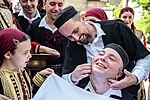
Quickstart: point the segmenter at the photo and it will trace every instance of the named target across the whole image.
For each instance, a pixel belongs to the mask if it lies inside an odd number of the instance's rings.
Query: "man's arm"
[[[136,62],[134,67],[131,73],[126,70],[125,72],[124,70],[125,76],[126,74],[125,78],[119,81],[116,81],[111,79],[107,80],[109,81],[111,85],[109,85],[113,88],[120,89],[125,88],[132,85],[140,82],[141,80],[146,79],[149,72],[150,64],[150,53],[148,51],[140,41],[132,32],[131,30],[121,23],[117,23],[116,26],[119,30],[119,32],[117,29],[118,34],[121,34],[121,40],[124,46],[124,48],[128,54],[131,61],[132,61],[132,60]],[[126,66],[128,67],[132,67],[134,66]]]
[[[132,71],[132,74],[136,76],[138,79],[138,83],[147,78],[148,78],[148,75],[150,71],[150,54],[148,55],[143,59],[138,60],[136,64],[136,65]]]

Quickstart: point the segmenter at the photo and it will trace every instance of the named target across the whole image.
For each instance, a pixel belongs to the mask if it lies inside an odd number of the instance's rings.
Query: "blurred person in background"
[[[137,30],[134,24],[134,18],[135,14],[133,9],[130,7],[124,7],[126,8],[122,8],[120,11],[120,12],[119,16],[122,21],[124,21],[124,22],[135,34],[141,41],[144,45],[145,47],[146,45],[146,38],[144,34],[141,30]]]
[[[16,18],[18,22],[21,29],[19,30],[23,30],[21,31],[26,32],[26,30],[27,30],[29,25],[34,21],[43,17],[44,15],[45,14],[41,14],[38,10],[37,8],[38,4],[38,0],[19,0],[20,6],[21,4],[21,8],[20,12],[14,13],[14,15]]]
[[[91,8],[87,10],[84,15],[86,20],[89,21],[87,20],[93,21],[106,20],[108,20],[108,18],[104,10],[100,8]]]
[[[56,74],[61,76],[62,67],[63,61],[63,37],[57,29],[53,23],[56,18],[58,14],[63,8],[63,6],[64,0],[45,0],[45,6],[44,4],[46,11],[46,15],[41,19],[39,19],[33,22],[29,27],[26,33],[31,37],[31,41],[34,41],[39,43],[44,46],[55,49],[56,50],[60,53],[60,57],[58,58],[54,57],[48,58],[47,63],[46,61],[47,67],[48,67],[52,68]]]

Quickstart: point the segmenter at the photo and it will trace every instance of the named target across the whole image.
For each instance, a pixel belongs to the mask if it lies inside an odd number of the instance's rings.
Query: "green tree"
[[[147,37],[147,40],[150,44],[150,0],[136,0],[137,3],[141,6],[142,6],[143,10],[142,12],[142,16],[139,21],[136,22],[137,28],[141,30],[145,33]]]

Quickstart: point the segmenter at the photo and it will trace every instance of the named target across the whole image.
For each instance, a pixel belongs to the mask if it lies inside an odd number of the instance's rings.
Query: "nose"
[[[58,11],[59,11],[60,8],[59,7],[57,3],[55,6],[55,10]]]
[[[126,20],[129,24],[130,21],[130,18],[127,17]]]
[[[31,5],[31,4],[30,0],[28,0],[27,3],[27,5]]]
[[[32,56],[30,52],[29,53],[28,58],[29,60]]]
[[[100,60],[104,62],[106,61],[106,56],[104,55],[105,56],[101,56]]]

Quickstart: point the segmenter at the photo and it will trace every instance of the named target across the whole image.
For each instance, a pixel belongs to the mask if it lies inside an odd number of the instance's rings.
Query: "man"
[[[90,80],[88,84],[84,90],[73,85],[68,83],[67,81],[63,82],[61,78],[57,76],[50,75],[47,79],[43,84],[33,99],[35,100],[38,99],[45,97],[48,100],[47,98],[50,98],[54,100],[67,100],[68,94],[69,92],[69,97],[71,94],[72,99],[75,100],[79,100],[77,99],[84,100],[110,100],[119,99],[124,100],[127,96],[128,98],[128,100],[133,100],[131,95],[122,95],[122,91],[120,90],[112,90],[108,84],[107,85],[107,80],[108,78],[112,78],[116,80],[121,76],[123,72],[122,71],[127,65],[129,61],[128,55],[127,54],[122,47],[114,43],[109,43],[111,44],[106,45],[93,59],[91,64],[88,65],[91,67]],[[98,98],[100,99],[94,99],[98,96],[102,96]],[[49,94],[50,90],[52,90],[52,93]],[[59,94],[56,99],[56,95],[54,94],[58,94]],[[42,92],[44,91],[48,91],[48,93]],[[94,95],[92,97],[92,94],[96,94]],[[91,92],[93,93],[88,93]]]
[[[26,33],[31,37],[31,40],[39,43],[42,45],[52,48],[56,50],[60,53],[60,57],[59,58],[53,57],[49,58],[47,61],[47,67],[52,67],[50,68],[54,69],[55,73],[59,75],[61,75],[63,59],[62,51],[63,53],[63,47],[62,43],[63,41],[63,37],[57,29],[53,23],[56,18],[56,17],[58,14],[63,8],[63,6],[64,0],[46,0],[45,2],[46,14],[43,19],[40,19],[33,22],[29,28]]]
[[[19,0],[20,4],[22,8],[20,12],[18,13],[14,13],[14,17],[15,16],[17,20],[19,25],[16,26],[19,28],[24,32],[26,32],[26,31],[28,27],[34,20],[39,19],[43,16],[41,13],[41,16],[38,10],[37,11],[38,0]]]
[[[122,99],[126,98],[127,95],[123,95],[122,97],[122,94],[120,90],[115,90],[111,89],[109,85],[107,83],[107,79],[110,78],[115,79],[113,80],[118,80],[118,78],[122,76],[123,72],[122,71],[127,65],[129,61],[128,56],[122,47],[114,43],[109,43],[111,44],[106,45],[104,49],[99,52],[98,55],[93,58],[91,65],[92,66],[91,73],[89,76],[90,78],[90,80],[88,84],[85,88],[85,89],[89,90],[89,91],[94,93],[103,95],[117,99]],[[129,100],[130,100],[129,98],[133,98],[128,95],[128,99]]]
[[[64,77],[70,78],[77,84],[79,80],[83,78],[78,85],[81,87],[85,87],[86,84],[88,79],[83,79],[89,75],[90,69],[89,71],[90,66],[86,65],[80,65],[80,64],[88,62],[90,64],[92,60],[93,57],[98,54],[98,52],[102,50],[103,47],[109,43],[114,43],[118,44],[123,47],[129,56],[129,63],[124,72],[126,76],[122,80],[118,81],[116,81],[112,79],[108,79],[108,81],[113,83],[109,85],[114,89],[123,89],[123,88],[136,96],[137,95],[137,91],[139,87],[137,85],[133,86],[131,86],[139,82],[147,77],[148,73],[148,70],[147,70],[150,66],[150,56],[149,52],[143,45],[136,37],[132,32],[123,22],[119,20],[103,21],[95,22],[95,23],[88,21],[87,23],[82,17],[80,20],[80,17],[78,13],[75,9],[74,7],[70,6],[61,11],[54,23],[55,26],[57,27],[61,34],[62,34],[70,40],[71,40],[68,44],[66,50],[64,63],[63,68],[63,74],[70,74]],[[132,71],[132,74],[127,71],[127,70]],[[77,66],[78,69],[74,70]],[[127,88],[125,88],[129,86],[130,86],[132,87]]]

